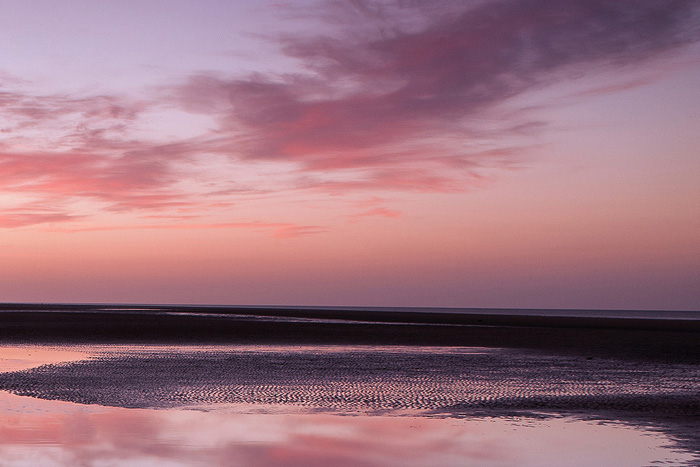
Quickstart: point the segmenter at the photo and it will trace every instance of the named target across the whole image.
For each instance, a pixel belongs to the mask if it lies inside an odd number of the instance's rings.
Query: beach
[[[697,322],[685,313],[667,320],[657,314],[612,312],[610,317],[566,316],[568,312],[526,313],[445,312],[431,317],[430,311],[371,310],[293,309],[193,309],[178,307],[105,307],[54,309],[37,305],[18,310],[6,305],[0,312],[2,347],[41,350],[41,364],[5,369],[0,375],[0,390],[34,400],[55,401],[81,407],[109,407],[120,410],[202,410],[219,414],[224,408],[239,415],[259,412],[352,415],[359,423],[367,417],[417,417],[422,420],[528,420],[541,428],[563,417],[582,423],[598,423],[634,427],[642,432],[661,434],[679,456],[675,465],[694,465],[700,453],[700,377]],[[577,465],[564,460],[559,465]]]

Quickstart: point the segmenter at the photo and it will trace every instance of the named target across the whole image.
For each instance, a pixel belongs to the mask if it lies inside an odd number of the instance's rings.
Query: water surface
[[[385,346],[271,346],[249,345],[190,346],[141,345],[86,345],[82,346],[0,346],[0,458],[3,466],[37,465],[288,466],[314,465],[391,466],[477,466],[690,465],[697,460],[697,391],[700,374],[694,365],[583,358],[509,349]]]

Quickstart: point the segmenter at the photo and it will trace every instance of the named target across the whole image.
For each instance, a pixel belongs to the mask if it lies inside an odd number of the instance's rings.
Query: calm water
[[[684,413],[688,398],[697,397],[699,369],[688,365],[661,365],[610,360],[590,360],[502,349],[393,347],[251,346],[91,346],[0,346],[0,448],[1,466],[147,466],[471,466],[590,466],[692,465],[698,451],[693,436],[698,426],[693,413]]]

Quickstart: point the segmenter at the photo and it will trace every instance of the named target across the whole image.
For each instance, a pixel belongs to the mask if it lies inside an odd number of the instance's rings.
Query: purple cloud
[[[389,185],[391,189],[450,191],[463,188],[481,172],[479,166],[500,167],[502,162],[465,149],[458,145],[478,130],[469,122],[505,100],[549,83],[601,69],[613,69],[645,61],[698,40],[700,19],[698,4],[695,0],[588,1],[578,0],[520,0],[471,3],[453,2],[414,4],[402,9],[397,4],[363,1],[347,4],[329,3],[320,16],[341,26],[336,36],[285,37],[279,40],[284,53],[299,60],[308,73],[278,77],[259,75],[235,79],[203,74],[194,77],[178,91],[186,109],[218,115],[222,131],[231,134],[230,151],[247,160],[279,160],[297,162],[304,173],[345,173],[355,169],[356,177],[350,181],[330,181],[326,185],[343,186],[347,189],[381,188],[386,179],[396,180],[398,173],[418,174]],[[542,122],[514,121],[508,124],[512,134],[541,127]],[[455,170],[456,159],[472,167],[466,172]]]
[[[355,1],[326,3],[309,13],[326,23],[327,34],[275,38],[284,54],[299,61],[301,72],[282,76],[260,74],[233,78],[198,72],[167,97],[157,96],[146,102],[115,95],[74,96],[16,91],[27,83],[0,73],[0,135],[0,184],[4,192],[42,200],[45,207],[38,211],[25,207],[0,208],[4,227],[73,220],[82,215],[67,208],[72,199],[96,201],[105,211],[184,216],[204,207],[230,207],[233,199],[252,190],[222,176],[216,182],[192,175],[188,169],[213,157],[241,163],[280,162],[291,168],[268,186],[255,186],[256,190],[312,189],[325,193],[368,191],[460,192],[492,179],[494,170],[517,169],[532,142],[525,139],[547,125],[539,119],[526,119],[527,112],[505,117],[497,130],[481,128],[478,122],[499,104],[533,89],[588,73],[632,66],[677,50],[700,39],[700,6],[696,0],[514,0],[469,2],[447,1],[423,3]],[[212,116],[219,127],[194,137],[158,142],[139,136],[145,113],[174,104],[182,109]],[[318,228],[292,225],[276,230],[278,236],[300,235]],[[499,142],[480,150],[464,143],[484,138]],[[654,77],[630,81],[625,86],[643,85]],[[593,92],[613,92],[621,87],[615,84]]]
[[[68,222],[77,220],[81,217],[66,213],[54,212],[44,212],[20,209],[7,211],[0,213],[0,228],[13,228],[29,226],[39,224]]]

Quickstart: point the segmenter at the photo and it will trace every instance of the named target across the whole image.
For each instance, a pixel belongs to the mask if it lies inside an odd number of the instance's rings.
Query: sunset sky
[[[700,310],[700,0],[313,1],[221,0],[3,0],[0,4],[0,302],[82,302],[655,309]]]

